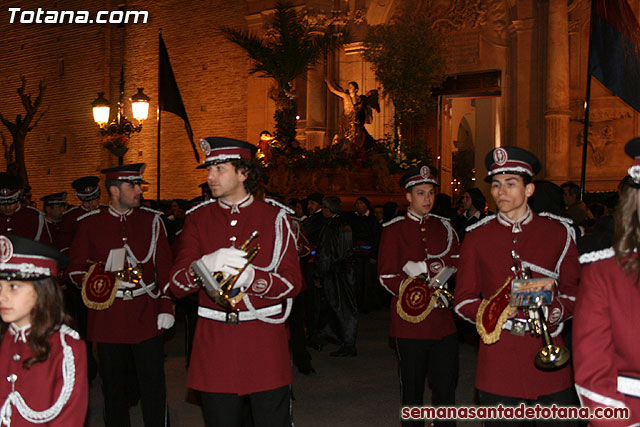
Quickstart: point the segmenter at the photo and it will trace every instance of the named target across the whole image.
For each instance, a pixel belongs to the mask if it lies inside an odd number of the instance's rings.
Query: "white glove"
[[[247,264],[246,253],[239,249],[232,247],[227,248],[222,248],[217,250],[212,253],[205,255],[201,258],[204,264],[210,272],[222,272],[231,275],[235,275]]]
[[[411,277],[416,277],[422,274],[427,273],[427,265],[425,261],[420,261],[416,262],[412,261],[407,261],[407,262],[402,269],[404,273]]]
[[[166,329],[170,329],[174,324],[175,322],[175,318],[173,315],[166,313],[160,313],[162,314],[158,314],[157,320],[157,324],[158,330]]]
[[[253,282],[255,275],[255,270],[252,265],[248,265],[241,275],[239,277],[233,287],[233,289],[239,289],[243,292],[250,287]]]
[[[118,283],[118,289],[128,289],[135,288],[137,285],[133,283],[129,282],[124,282],[119,280],[117,283]]]

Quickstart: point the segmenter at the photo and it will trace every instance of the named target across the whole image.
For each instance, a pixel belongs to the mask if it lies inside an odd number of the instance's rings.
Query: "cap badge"
[[[12,194],[13,192],[13,190],[7,188],[3,188],[1,189],[0,190],[0,195],[4,196],[8,196]]]
[[[201,139],[200,142],[200,146],[205,156],[209,156],[209,155],[211,152],[211,148],[209,142],[204,139]]]
[[[0,262],[5,263],[12,258],[13,254],[13,246],[9,238],[3,235],[0,238]]]
[[[422,166],[420,170],[420,176],[425,179],[428,179],[430,176],[430,170],[428,166]]]
[[[501,166],[502,166],[506,163],[508,159],[508,155],[507,151],[503,148],[497,148],[494,150],[493,157],[494,161],[496,165]]]

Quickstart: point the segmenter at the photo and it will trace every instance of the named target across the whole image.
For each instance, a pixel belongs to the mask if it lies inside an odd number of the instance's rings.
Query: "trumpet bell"
[[[570,353],[568,349],[562,346],[550,345],[545,345],[537,354],[535,360],[535,366],[542,370],[549,371],[558,369],[565,365],[570,360]]]
[[[440,308],[447,308],[453,305],[454,297],[451,292],[444,288],[438,288],[434,290],[434,294],[437,298],[436,301],[436,305]],[[445,304],[441,298],[439,297],[444,296],[446,299],[449,305],[445,305]]]

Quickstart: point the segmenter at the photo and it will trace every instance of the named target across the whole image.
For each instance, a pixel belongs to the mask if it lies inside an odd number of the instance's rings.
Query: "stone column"
[[[452,148],[454,135],[457,135],[457,130],[452,130],[452,113],[453,103],[451,99],[443,96],[441,99],[440,118],[441,128],[439,146],[435,151],[439,155],[436,159],[436,165],[439,169],[440,177],[439,176],[440,192],[445,194],[452,195],[452,187],[451,183],[452,179]]]
[[[550,0],[548,14],[547,59],[545,125],[545,144],[546,152],[544,164],[546,168],[546,179],[561,181],[568,179],[569,166],[569,129],[570,107],[570,79],[569,56],[568,6],[566,0]]]
[[[511,69],[512,93],[513,104],[510,110],[511,125],[507,132],[508,137],[504,139],[508,145],[514,145],[511,141],[516,141],[515,145],[531,151],[532,87],[532,70],[535,20],[529,15],[530,10],[523,11],[521,5],[518,5],[518,14],[528,15],[523,19],[514,20],[510,27],[513,39],[513,45],[514,49]]]
[[[326,130],[326,106],[327,90],[324,81],[324,63],[319,63],[313,67],[309,68],[307,72],[306,125],[306,148],[310,150],[316,147],[322,148],[324,146]]]

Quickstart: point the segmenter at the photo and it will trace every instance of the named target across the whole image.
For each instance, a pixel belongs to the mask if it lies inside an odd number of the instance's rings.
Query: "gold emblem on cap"
[[[9,238],[1,234],[0,239],[0,262],[4,263],[11,259],[13,255],[13,246]]]
[[[420,170],[420,176],[425,179],[428,179],[430,176],[430,171],[429,167],[425,166],[422,166]]]
[[[508,154],[506,150],[505,149],[500,147],[495,149],[493,155],[494,162],[499,166],[503,165],[507,162],[508,158]]]
[[[205,139],[201,139],[200,142],[200,146],[205,156],[208,156],[211,152],[211,148],[209,142]]]

